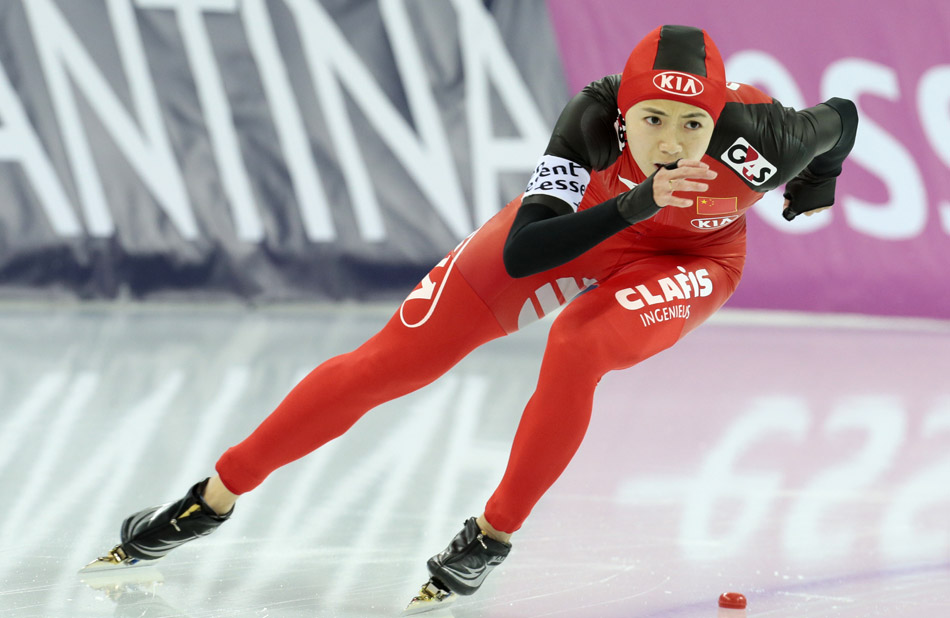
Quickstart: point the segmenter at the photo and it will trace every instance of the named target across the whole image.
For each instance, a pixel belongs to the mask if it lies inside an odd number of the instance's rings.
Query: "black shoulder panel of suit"
[[[766,192],[783,185],[802,171],[816,157],[833,149],[843,134],[842,120],[838,112],[830,105],[822,104],[798,111],[783,106],[780,102],[774,100],[770,103],[749,104],[729,101],[725,106],[716,127],[707,154],[719,160],[742,139],[776,169],[763,183],[758,185],[745,179],[750,188],[759,192]]]
[[[618,117],[617,96],[620,80],[620,75],[613,75],[591,83],[569,101],[555,124],[545,154],[554,155],[582,164],[588,170],[604,170],[617,160],[621,151],[616,125]]]

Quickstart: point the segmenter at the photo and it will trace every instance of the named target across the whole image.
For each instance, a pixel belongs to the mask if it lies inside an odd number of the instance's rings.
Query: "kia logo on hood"
[[[685,73],[670,71],[655,74],[653,80],[653,84],[660,90],[672,94],[682,96],[696,96],[702,93],[704,89],[703,83],[694,76]]]

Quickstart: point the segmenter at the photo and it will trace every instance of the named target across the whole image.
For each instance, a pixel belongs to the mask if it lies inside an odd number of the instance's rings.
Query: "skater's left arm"
[[[503,258],[506,271],[513,277],[524,277],[551,269],[574,259],[614,234],[634,224],[654,216],[661,208],[654,200],[653,180],[658,171],[632,189],[589,208],[575,212],[564,213],[552,205],[541,201],[523,204],[516,215],[505,244]],[[697,162],[690,162],[693,166],[704,165]],[[674,169],[678,162],[666,168]]]
[[[505,244],[503,258],[506,270],[512,277],[523,277],[555,267],[577,257],[600,242],[633,224],[653,216],[659,211],[659,206],[653,201],[652,176],[632,190],[583,210],[577,210],[589,183],[591,171],[605,169],[615,162],[621,151],[617,130],[616,88],[619,84],[619,76],[609,76],[589,85],[568,102],[557,121],[546,149],[527,187]]]
[[[828,208],[834,203],[836,179],[842,171],[842,164],[853,148],[858,124],[857,108],[849,99],[833,98],[821,104],[796,112],[788,109],[784,128],[781,133],[785,152],[795,164],[790,169],[801,170],[787,182],[784,195],[783,217],[790,221],[800,214],[805,213],[809,216]]]

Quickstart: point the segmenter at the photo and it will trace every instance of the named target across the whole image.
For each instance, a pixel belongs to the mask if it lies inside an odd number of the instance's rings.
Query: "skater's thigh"
[[[374,350],[377,355],[396,356],[399,362],[410,362],[444,370],[484,343],[506,334],[493,314],[464,278],[456,271],[453,251],[435,266],[403,301],[386,326],[362,347]]]
[[[695,256],[657,256],[640,260],[622,269],[570,303],[553,323],[549,339],[549,348],[561,348],[568,354],[575,354],[579,360],[601,375],[611,370],[629,367],[671,346],[719,309],[734,291],[738,281],[738,272],[717,260]]]

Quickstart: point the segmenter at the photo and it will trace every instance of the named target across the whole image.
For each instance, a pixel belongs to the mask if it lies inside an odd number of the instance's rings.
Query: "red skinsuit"
[[[303,379],[252,435],[223,454],[216,467],[225,486],[238,495],[254,488],[273,470],[303,456],[348,430],[367,410],[433,382],[476,347],[492,339],[509,334],[589,288],[564,308],[552,323],[536,389],[522,415],[504,478],[486,506],[485,516],[496,529],[514,533],[571,460],[588,428],[595,386],[606,372],[631,366],[673,345],[722,306],[738,285],[745,258],[745,220],[742,214],[762,196],[715,156],[703,159],[720,174],[694,208],[664,208],[653,218],[625,229],[576,259],[552,270],[516,280],[508,276],[502,262],[502,248],[521,198],[516,199],[450,253],[406,299],[386,326],[357,350],[326,361]],[[595,205],[628,189],[618,176],[639,184],[645,179],[626,151],[606,170],[594,172],[580,208]],[[757,103],[771,101],[754,88],[728,91],[732,102]],[[703,198],[718,198],[711,206],[698,206]],[[715,227],[697,227],[696,221],[711,221]]]

